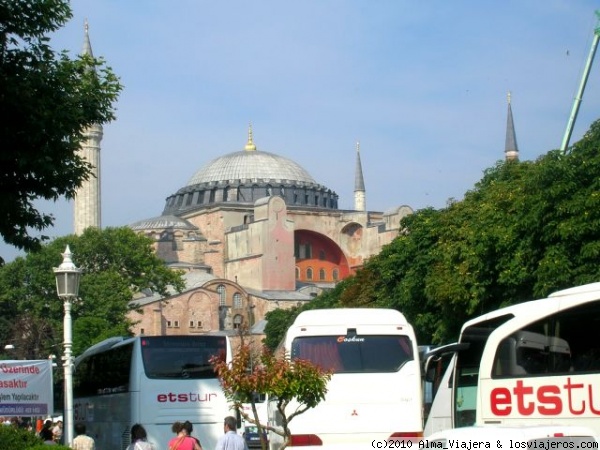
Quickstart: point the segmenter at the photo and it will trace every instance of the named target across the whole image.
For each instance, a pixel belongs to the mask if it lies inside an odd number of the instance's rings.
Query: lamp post
[[[63,261],[58,268],[54,268],[58,296],[64,300],[64,355],[63,359],[64,375],[64,443],[68,446],[72,446],[73,436],[73,386],[72,371],[73,367],[72,354],[72,325],[71,310],[72,300],[78,296],[80,274],[81,270],[76,267],[71,258],[72,254],[67,244],[65,251],[62,255]]]

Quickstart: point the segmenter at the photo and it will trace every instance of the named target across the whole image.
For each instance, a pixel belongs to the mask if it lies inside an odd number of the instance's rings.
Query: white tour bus
[[[371,446],[373,440],[386,440],[392,438],[416,440],[422,436],[421,374],[415,335],[412,327],[399,311],[388,309],[355,308],[351,309],[326,309],[305,311],[300,314],[287,332],[284,344],[285,351],[293,359],[308,360],[326,370],[333,370],[333,375],[328,384],[325,399],[315,407],[296,417],[289,424],[292,435],[292,446],[326,446],[334,444]],[[270,426],[281,427],[281,418],[275,408],[276,399],[270,399],[268,410]],[[283,438],[270,431],[269,440],[271,449],[279,449]],[[295,409],[292,402],[285,410],[288,414]]]
[[[533,426],[566,425],[589,427],[600,437],[600,283],[593,283],[553,293],[547,298],[509,306],[468,321],[463,325],[458,343],[434,349],[428,354],[425,372],[428,380],[433,382],[434,396],[429,412],[424,432],[425,436],[447,429],[472,426]],[[448,363],[448,370],[439,370],[444,362]]]
[[[170,429],[175,421],[191,421],[194,428],[193,435],[199,438],[204,449],[214,448],[218,437],[223,434],[223,417],[233,414],[209,361],[214,354],[231,361],[230,342],[226,336],[204,335],[199,336],[139,336],[132,338],[117,337],[108,339],[91,347],[76,359],[74,377],[74,423],[85,422],[88,434],[94,438],[98,449],[125,450],[131,440],[130,431],[133,424],[138,423],[144,426],[148,434],[148,439],[159,450],[167,448],[169,439],[175,436]]]

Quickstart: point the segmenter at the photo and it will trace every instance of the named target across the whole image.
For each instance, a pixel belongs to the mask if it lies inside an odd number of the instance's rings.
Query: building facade
[[[132,300],[130,317],[135,324],[132,331],[136,334],[157,335],[211,333],[236,334],[243,330],[260,335],[266,313],[277,308],[289,308],[306,303],[341,280],[353,274],[372,256],[377,254],[399,234],[401,219],[414,211],[408,205],[402,205],[385,212],[369,211],[360,155],[360,145],[356,143],[356,162],[354,178],[354,208],[349,210],[338,209],[338,196],[333,190],[319,183],[302,167],[288,158],[257,149],[250,126],[246,145],[242,149],[215,159],[196,171],[186,184],[167,198],[162,214],[130,225],[132,229],[151,238],[158,256],[170,267],[184,272],[185,290],[162,298],[151,292],[141,293]],[[89,226],[101,227],[100,151],[103,129],[98,125],[87,129],[80,153],[94,168],[93,176],[78,189],[75,198],[74,215],[75,233],[80,234]],[[518,161],[519,156],[509,92],[505,149],[505,161]],[[93,56],[86,21],[83,53]]]
[[[303,304],[352,274],[399,234],[401,218],[413,212],[411,208],[404,205],[385,213],[366,210],[365,189],[359,150],[357,145],[355,183],[355,209],[342,211],[338,207],[338,195],[331,189],[315,181],[308,172],[290,159],[257,149],[250,128],[244,149],[218,158],[199,169],[183,187],[167,198],[162,215],[131,224],[132,229],[151,238],[159,257],[172,268],[184,270],[187,288],[183,293],[157,299],[150,293],[134,300],[137,310],[130,317],[137,322],[133,330],[137,334],[184,334],[222,332],[236,333],[244,328],[260,334],[266,312],[279,308],[287,308]]]

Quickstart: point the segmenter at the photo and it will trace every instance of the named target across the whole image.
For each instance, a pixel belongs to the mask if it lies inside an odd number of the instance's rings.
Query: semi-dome
[[[314,208],[337,209],[338,196],[335,192],[317,183],[307,171],[291,159],[271,153],[257,150],[252,138],[252,130],[250,127],[247,142],[244,150],[231,153],[215,159],[197,171],[183,188],[179,189],[175,194],[168,197],[163,214],[180,215],[187,212],[212,206],[216,204],[251,205],[258,199],[274,195],[283,197],[287,205]]]

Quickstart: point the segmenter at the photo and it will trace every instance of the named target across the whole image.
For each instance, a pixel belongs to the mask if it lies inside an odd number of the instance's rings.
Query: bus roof
[[[580,294],[592,293],[596,293],[596,294],[600,293],[600,282],[596,282],[594,283],[586,284],[562,290],[552,293],[549,297],[551,298],[568,296],[572,296]]]
[[[125,340],[131,339],[131,337],[118,336],[114,337],[108,338],[92,346],[87,349],[80,355],[74,361],[75,365],[77,365],[81,359],[90,355],[98,353],[112,347],[116,344],[121,342]]]
[[[337,308],[335,309],[320,309],[304,311],[298,315],[293,324],[295,326],[319,325],[330,326],[354,324],[359,325],[409,325],[403,314],[396,310],[381,308]]]
[[[462,326],[461,333],[467,328],[475,324],[503,316],[512,314],[515,318],[520,317],[536,317],[541,318],[550,314],[556,311],[560,308],[574,306],[596,300],[600,298],[600,283],[596,282],[559,291],[553,293],[547,298],[528,301],[498,309],[467,321]]]

